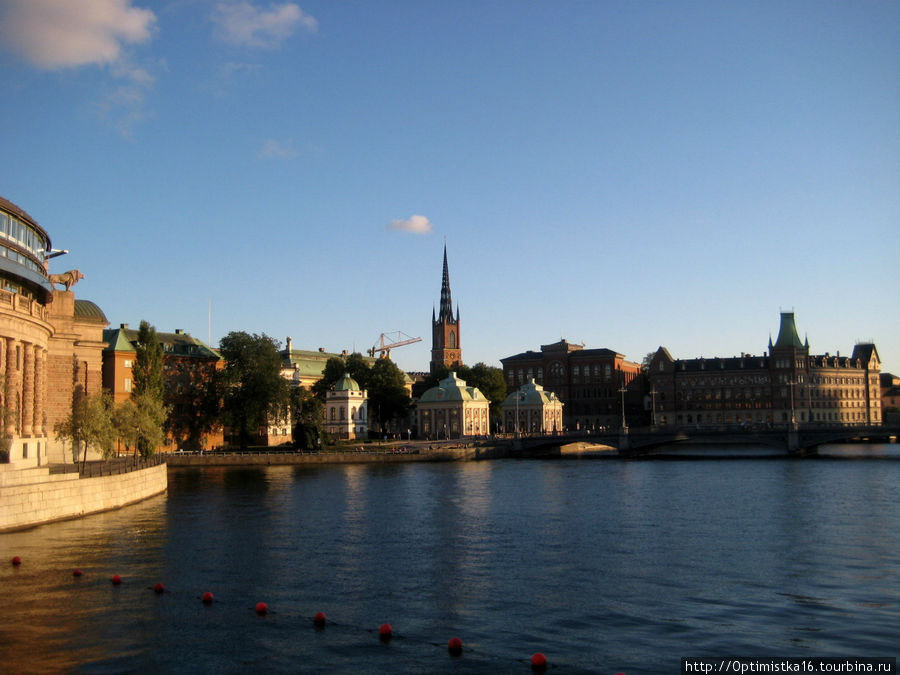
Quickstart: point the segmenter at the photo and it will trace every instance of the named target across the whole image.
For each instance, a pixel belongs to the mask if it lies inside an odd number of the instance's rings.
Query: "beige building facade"
[[[75,396],[94,393],[100,390],[100,354],[105,315],[94,303],[76,300],[70,286],[84,276],[74,270],[55,277],[49,273],[49,261],[54,255],[48,234],[26,211],[0,196],[0,428],[0,459],[23,468],[67,460],[62,445],[55,438],[53,427],[70,413]],[[66,290],[54,290],[54,282],[66,285]]]
[[[563,431],[563,404],[555,393],[547,391],[533,379],[509,394],[502,404],[503,428],[505,433],[532,434],[555,434]]]
[[[449,439],[490,434],[489,410],[490,402],[478,388],[469,386],[453,372],[436,386],[429,389],[421,396],[417,404],[417,414],[419,435],[431,439]]]

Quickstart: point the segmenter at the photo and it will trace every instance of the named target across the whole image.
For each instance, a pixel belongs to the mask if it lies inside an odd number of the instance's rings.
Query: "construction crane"
[[[368,355],[374,357],[377,352],[381,358],[390,358],[391,349],[421,341],[422,337],[411,337],[399,331],[388,334],[382,333],[377,344],[368,350]]]

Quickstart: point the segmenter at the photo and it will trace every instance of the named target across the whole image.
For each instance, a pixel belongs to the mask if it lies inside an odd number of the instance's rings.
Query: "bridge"
[[[637,457],[664,454],[682,445],[728,446],[725,453],[738,455],[749,446],[771,449],[771,454],[783,454],[787,456],[814,455],[820,445],[863,440],[874,442],[887,442],[900,436],[900,425],[887,426],[806,426],[771,428],[762,428],[731,426],[633,428],[621,431],[579,432],[554,435],[522,437],[511,441],[514,450],[524,456],[558,456],[562,447],[574,444],[606,446],[613,448],[623,457]]]

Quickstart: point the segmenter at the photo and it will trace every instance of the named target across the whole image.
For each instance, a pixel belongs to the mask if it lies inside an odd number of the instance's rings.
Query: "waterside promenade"
[[[762,454],[792,456],[814,455],[821,444],[840,442],[892,442],[900,435],[900,427],[833,427],[786,429],[697,428],[635,428],[624,431],[582,432],[555,435],[503,436],[455,441],[423,441],[371,443],[314,453],[300,452],[278,448],[252,450],[243,452],[218,451],[202,453],[179,452],[164,456],[169,466],[215,466],[380,463],[483,460],[506,458],[551,458],[556,457],[635,458],[669,454],[690,447],[715,447],[719,455],[736,457]]]
[[[146,461],[132,458],[67,465],[53,465],[20,469],[7,465],[0,465],[0,532],[8,532],[114,509],[138,502],[166,491],[168,484],[166,465],[163,459],[158,456]]]

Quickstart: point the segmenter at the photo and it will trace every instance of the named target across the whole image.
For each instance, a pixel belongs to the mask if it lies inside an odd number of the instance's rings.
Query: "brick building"
[[[615,429],[623,425],[622,410],[624,405],[626,421],[631,425],[642,416],[642,393],[641,364],[626,360],[623,354],[605,348],[589,349],[561,340],[556,343],[541,346],[540,351],[529,351],[501,359],[508,393],[533,381],[557,396],[565,406],[563,418],[565,427],[570,430],[583,429]]]
[[[215,372],[223,366],[220,354],[205,344],[179,328],[173,333],[156,333],[163,351],[163,374],[165,385],[164,401],[170,408],[166,426],[166,441],[160,451],[171,451],[177,449],[210,449],[223,445],[223,433],[220,425],[208,430],[203,429],[204,417],[210,413],[208,406],[217,406],[214,389]],[[131,398],[138,332],[125,323],[116,328],[103,331],[103,339],[106,345],[102,353],[103,387],[112,393],[115,402],[120,403]]]
[[[793,312],[782,312],[778,338],[761,357],[744,353],[740,357],[675,360],[664,347],[660,347],[651,359],[648,370],[654,419],[659,425],[785,425],[789,423],[823,425],[878,425],[882,423],[879,377],[880,361],[874,344],[864,343],[856,345],[850,357],[829,354],[811,355],[808,341],[800,341]]]

